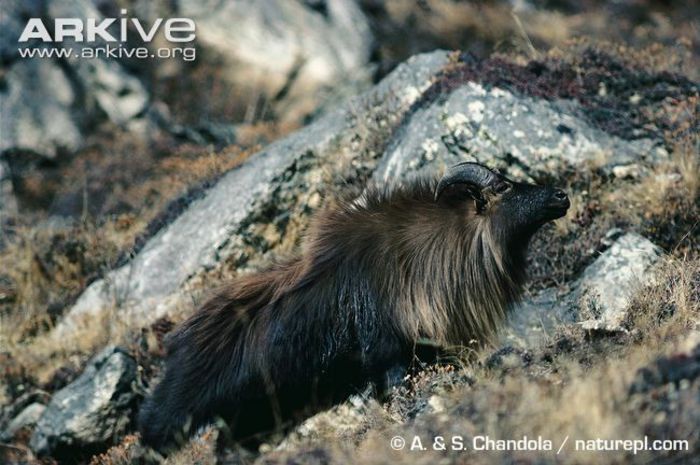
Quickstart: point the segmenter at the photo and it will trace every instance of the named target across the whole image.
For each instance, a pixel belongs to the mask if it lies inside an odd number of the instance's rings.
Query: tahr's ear
[[[486,203],[482,191],[493,184],[498,180],[498,176],[488,168],[481,164],[470,162],[463,162],[448,169],[437,185],[435,192],[435,201],[437,202],[443,199],[449,199],[469,197],[475,200],[477,205],[477,209],[480,211]]]

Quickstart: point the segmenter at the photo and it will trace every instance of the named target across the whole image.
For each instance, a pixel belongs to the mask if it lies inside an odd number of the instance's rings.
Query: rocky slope
[[[160,335],[193,310],[202,290],[236,273],[252,269],[292,247],[310,215],[336,193],[349,189],[359,192],[369,183],[400,183],[416,174],[439,173],[447,164],[473,159],[498,168],[518,179],[551,180],[568,187],[575,202],[569,219],[537,237],[532,250],[533,285],[502,334],[501,346],[489,348],[455,365],[431,370],[399,387],[386,405],[361,396],[305,422],[281,441],[273,436],[258,458],[258,463],[345,463],[354,443],[366,463],[432,461],[436,452],[448,463],[459,462],[456,452],[435,451],[418,456],[392,451],[386,441],[393,435],[476,434],[558,436],[546,421],[568,396],[585,396],[575,386],[595,390],[611,376],[605,354],[629,360],[633,368],[651,364],[635,377],[627,372],[615,381],[626,394],[622,410],[628,411],[630,402],[646,404],[648,409],[666,408],[649,396],[661,389],[680,389],[667,408],[683,409],[685,417],[665,417],[666,435],[681,434],[700,412],[697,394],[698,292],[697,232],[692,223],[697,211],[697,153],[679,153],[679,143],[688,138],[697,143],[698,85],[684,77],[630,65],[613,51],[587,46],[564,58],[555,55],[523,64],[496,58],[481,61],[460,53],[438,51],[409,59],[373,88],[289,136],[270,145],[168,214],[170,221],[146,240],[129,261],[90,284],[45,339],[66,352],[94,327],[119,321],[127,336],[122,349],[107,348],[88,363],[80,376],[47,398],[34,395],[22,398],[4,410],[6,440],[32,433],[28,445],[31,454],[48,455],[66,461],[87,459],[132,431],[135,408],[158,369]],[[534,418],[530,430],[494,412],[513,403],[509,396],[530,396],[542,409],[517,405],[519,421],[528,411]],[[96,459],[100,463],[136,460],[146,454],[129,435],[122,443]],[[653,432],[656,424],[603,411],[600,415],[629,426],[637,434]],[[207,433],[182,451],[216,459],[210,443],[215,433]],[[248,463],[250,452],[225,448],[217,458],[224,463]],[[571,430],[575,423],[564,411],[560,427],[574,435],[593,434],[589,426]],[[513,460],[523,454],[474,454],[474,461]],[[589,454],[587,460],[613,461],[633,456]],[[676,364],[671,373],[653,358],[668,355]],[[522,455],[549,463],[556,456],[541,452]],[[676,456],[686,457],[698,448],[696,433],[688,432],[692,449]],[[594,381],[578,381],[579,370],[592,370]],[[590,71],[582,82],[575,73],[582,65]],[[676,229],[668,234],[662,226],[671,221]],[[547,390],[558,399],[544,404]],[[350,442],[327,443],[334,436]],[[691,108],[690,116],[674,109]],[[659,307],[665,298],[671,309]]]
[[[299,222],[320,205],[319,194],[341,180],[378,183],[397,182],[419,173],[439,173],[444,167],[465,160],[477,161],[500,169],[517,178],[542,179],[545,175],[551,178],[592,165],[610,177],[641,176],[669,158],[663,138],[657,136],[665,127],[651,129],[646,120],[621,131],[608,120],[601,123],[589,112],[586,91],[598,97],[600,87],[619,76],[604,76],[566,100],[555,94],[534,99],[531,94],[548,90],[548,73],[562,73],[557,64],[542,64],[542,88],[521,90],[504,79],[504,89],[488,75],[478,76],[480,64],[465,62],[460,55],[436,52],[413,58],[385,78],[377,87],[287,138],[273,144],[239,168],[235,168],[146,243],[133,260],[94,283],[83,294],[56,329],[57,337],[63,337],[84,318],[99,318],[99,314],[118,308],[122,318],[133,319],[135,325],[146,325],[182,306],[192,282],[223,265],[239,269],[259,254],[265,254],[283,238],[287,225]],[[638,97],[640,107],[669,99],[690,98],[698,91],[696,85],[679,77],[649,76],[625,86],[622,95],[614,94],[594,104],[622,114],[618,101]],[[514,79],[538,65],[531,63],[527,67],[511,69]],[[602,54],[589,60],[610,60]],[[268,223],[261,231],[258,223]],[[658,125],[669,124],[660,118]],[[653,97],[644,95],[653,90]]]

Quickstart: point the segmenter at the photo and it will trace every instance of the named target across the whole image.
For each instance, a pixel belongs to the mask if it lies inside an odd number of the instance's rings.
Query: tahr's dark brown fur
[[[165,376],[141,410],[140,426],[144,442],[162,448],[218,416],[227,420],[235,438],[243,438],[260,431],[268,430],[335,402],[373,382],[381,390],[400,380],[413,360],[417,341],[427,339],[441,347],[488,342],[504,319],[508,306],[517,299],[525,277],[526,247],[531,236],[543,223],[563,215],[569,202],[561,191],[546,187],[516,183],[494,173],[486,185],[454,181],[436,196],[436,182],[418,181],[402,187],[368,192],[358,199],[332,207],[316,216],[297,256],[255,274],[238,278],[210,299],[169,338]]]

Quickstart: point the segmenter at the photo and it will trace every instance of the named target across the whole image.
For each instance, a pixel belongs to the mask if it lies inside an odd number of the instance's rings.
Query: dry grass
[[[668,258],[661,266],[659,273],[658,283],[641,290],[632,301],[628,318],[628,326],[636,331],[637,343],[643,347],[656,348],[700,330],[700,259],[680,259]]]
[[[138,442],[138,436],[134,435],[127,435],[120,444],[111,448],[104,453],[94,456],[90,462],[90,465],[126,465],[131,464],[138,460],[142,452]]]
[[[113,266],[122,250],[128,249],[134,242],[137,232],[145,226],[142,221],[130,215],[125,215],[107,221],[100,226],[86,222],[63,228],[59,227],[50,229],[23,227],[16,229],[9,245],[0,252],[0,260],[13,265],[1,271],[13,285],[12,309],[6,308],[6,312],[0,316],[0,340],[7,344],[21,340],[25,336],[37,333],[51,326],[60,312],[62,306],[84,288],[89,281]]]
[[[208,430],[177,452],[165,458],[152,451],[145,450],[139,443],[138,436],[134,435],[127,435],[119,445],[112,447],[104,453],[93,457],[89,465],[128,465],[147,462],[165,465],[213,465],[218,463],[215,451],[217,432],[213,430]]]
[[[697,80],[698,74],[697,14],[698,6],[680,2],[668,3],[645,1],[614,4],[592,1],[577,1],[547,2],[547,6],[522,2],[457,2],[450,0],[428,0],[417,2],[394,0],[382,2],[383,7],[376,9],[376,2],[367,0],[368,10],[379,45],[378,53],[382,68],[387,70],[410,55],[437,48],[469,51],[481,57],[486,57],[495,52],[521,55],[523,59],[537,58],[545,53],[556,53],[569,47],[572,41],[582,37],[594,37],[598,41],[608,41],[623,45],[610,45],[623,53],[636,63],[644,63],[654,69],[677,72]]]
[[[639,222],[639,213],[647,219],[683,208],[692,208],[698,196],[698,188],[700,176],[700,170],[698,164],[698,152],[689,149],[690,141],[684,141],[671,155],[669,161],[659,164],[651,174],[634,183],[625,183],[618,189],[610,189],[601,196],[601,200],[605,206],[615,206],[615,213],[628,222]],[[696,144],[700,137],[695,136]]]

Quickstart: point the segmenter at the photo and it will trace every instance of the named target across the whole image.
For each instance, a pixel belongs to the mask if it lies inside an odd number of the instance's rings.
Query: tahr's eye
[[[511,189],[511,184],[507,182],[500,182],[494,187],[494,191],[499,194],[502,194],[506,192]]]

